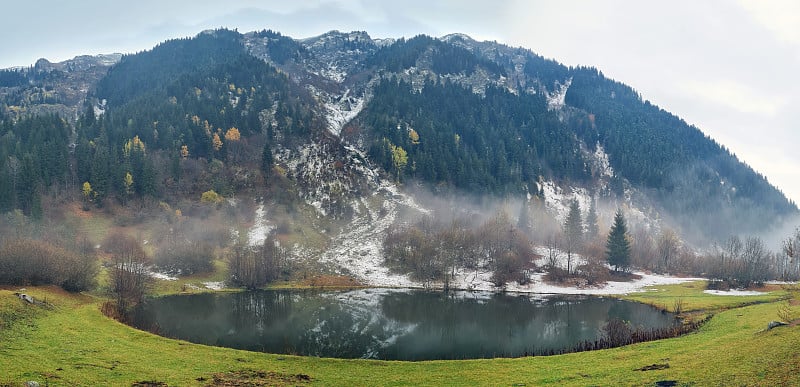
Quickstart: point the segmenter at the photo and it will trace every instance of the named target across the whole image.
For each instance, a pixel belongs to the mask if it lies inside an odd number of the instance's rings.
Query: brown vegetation
[[[176,275],[187,276],[199,273],[208,273],[214,270],[213,259],[214,261],[213,248],[211,245],[206,243],[185,240],[181,241],[175,241],[160,248],[155,256],[154,261],[155,266],[160,270],[169,274]]]
[[[392,227],[384,240],[385,262],[396,271],[410,274],[412,278],[429,285],[440,281],[447,290],[458,268],[471,270],[486,269],[493,271],[492,281],[497,287],[513,281],[523,284],[529,282],[529,272],[535,268],[534,261],[536,257],[532,250],[530,241],[513,225],[505,214],[501,213],[485,222],[476,228],[469,227],[467,222],[455,220],[448,225],[439,224],[431,217],[427,217],[413,225],[405,224]]]
[[[233,247],[228,258],[230,281],[235,285],[253,289],[261,287],[277,279],[282,275],[288,276],[292,272],[289,262],[289,251],[281,246],[272,234],[265,239],[263,245],[254,247],[240,244]]]
[[[4,242],[0,248],[0,284],[19,285],[34,285],[53,284],[58,285],[69,291],[80,291],[92,288],[95,284],[95,278],[97,271],[96,257],[92,254],[87,252],[81,254],[58,247],[44,241],[28,239],[15,239]]]
[[[240,371],[234,371],[215,373],[210,379],[202,378],[198,378],[197,381],[204,382],[206,386],[224,386],[228,387],[249,386],[294,386],[311,382],[311,377],[305,374],[287,374],[278,372],[257,370],[242,370]]]
[[[104,245],[107,252],[111,254],[111,291],[114,295],[119,315],[124,316],[129,309],[142,301],[152,281],[149,272],[150,259],[144,251],[140,243],[130,236],[119,233],[113,233],[106,238]]]

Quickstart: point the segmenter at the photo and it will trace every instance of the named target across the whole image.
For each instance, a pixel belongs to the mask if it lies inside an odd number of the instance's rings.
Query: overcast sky
[[[134,1],[90,0],[37,0],[4,3],[0,23],[0,68],[31,65],[41,56],[57,62],[77,55],[143,51],[166,39],[194,35],[204,29],[223,26],[244,32],[269,28],[295,38],[311,37],[335,29],[342,31],[364,30],[374,37],[411,37],[421,33],[438,36],[460,31],[480,40],[492,40],[526,48],[570,66],[585,65],[597,67],[607,76],[634,87],[645,98],[697,126],[764,175],[796,202],[800,202],[800,121],[793,113],[800,103],[800,2],[792,0],[778,1],[752,0],[695,0],[645,1],[638,0],[562,1],[508,0],[481,1],[455,0],[450,1],[422,0],[383,1],[365,0],[312,1],[206,0],[144,0]]]

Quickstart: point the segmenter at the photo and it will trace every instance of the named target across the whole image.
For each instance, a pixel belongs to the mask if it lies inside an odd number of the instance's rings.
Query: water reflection
[[[665,327],[676,323],[674,318],[645,305],[608,298],[580,296],[541,296],[462,292],[449,293],[382,289],[362,289],[350,291],[270,291],[172,296],[150,300],[134,315],[134,325],[142,328],[157,327],[159,334],[199,343],[257,351],[329,357],[417,360],[518,356],[568,348],[582,341],[596,339],[603,324],[611,318],[619,318],[641,327]]]

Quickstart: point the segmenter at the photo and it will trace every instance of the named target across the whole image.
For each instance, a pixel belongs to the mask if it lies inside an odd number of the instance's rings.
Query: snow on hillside
[[[562,84],[556,83],[556,87],[554,91],[547,93],[547,100],[548,110],[559,110],[565,106],[565,97],[568,90],[571,85],[572,79],[571,77]]]
[[[383,265],[384,259],[382,242],[386,231],[394,222],[398,213],[399,206],[404,205],[412,207],[417,205],[407,195],[399,194],[391,182],[383,181],[376,193],[384,198],[380,208],[370,205],[369,200],[362,199],[362,203],[368,210],[357,215],[343,231],[332,240],[330,246],[322,255],[319,260],[322,264],[335,266],[334,270],[339,273],[353,276],[363,283],[374,286],[411,287],[420,287],[419,283],[413,281],[405,275],[391,273],[389,269]]]
[[[337,83],[342,83],[345,79],[347,75],[346,71],[344,71],[337,66],[333,63],[327,63],[329,65],[319,70],[319,75],[320,75]]]
[[[255,218],[253,226],[248,231],[248,245],[252,247],[262,245],[271,231],[274,227],[268,223],[266,216],[266,212],[263,204],[259,204],[255,212]]]
[[[609,157],[605,151],[602,145],[598,142],[596,145],[596,149],[594,153],[592,158],[593,162],[593,169],[597,171],[600,177],[611,177],[615,174],[610,164]]]
[[[421,288],[427,286],[437,288],[443,284],[426,284],[413,280],[409,276],[392,272],[384,264],[383,239],[387,230],[396,220],[401,209],[425,213],[429,212],[391,181],[381,178],[378,170],[370,165],[363,152],[352,146],[345,146],[343,150],[353,173],[361,177],[366,183],[368,191],[351,198],[350,206],[354,209],[352,218],[338,234],[334,235],[323,252],[301,252],[301,256],[316,256],[320,267],[334,273],[351,276],[366,285],[380,287]],[[644,290],[649,285],[680,283],[699,279],[695,278],[679,278],[639,273],[640,279],[629,282],[609,282],[603,286],[587,287],[566,287],[545,283],[543,273],[531,273],[531,282],[524,285],[513,283],[497,288],[491,281],[492,272],[484,268],[476,270],[458,269],[450,286],[455,289],[490,291],[507,291],[531,293],[586,294],[621,294]],[[326,210],[321,204],[327,194],[327,187],[331,184],[342,184],[346,190],[353,190],[352,183],[335,176],[325,174],[330,161],[326,159],[328,145],[312,143],[300,147],[294,151],[284,150],[275,156],[287,166],[289,175],[306,182],[307,191],[301,193],[308,203],[314,206],[324,215]],[[561,222],[565,220],[570,200],[578,200],[582,211],[587,211],[591,198],[588,189],[575,187],[561,187],[549,180],[542,183],[547,209]],[[262,241],[271,228],[262,205],[257,208],[255,223],[248,233],[248,239],[252,245]],[[647,221],[645,213],[633,207],[626,206],[626,217],[634,221]],[[543,257],[536,262],[539,267],[546,263],[547,249],[540,246],[535,248],[535,252]],[[559,266],[566,267],[566,254],[559,251]],[[595,153],[598,160],[608,160],[601,147]],[[586,261],[577,254],[571,264],[576,266]]]
[[[361,112],[365,105],[365,98],[351,95],[351,90],[347,88],[343,95],[337,96],[328,95],[324,96],[318,92],[318,97],[323,101],[323,105],[326,110],[325,117],[328,123],[328,130],[334,135],[339,136],[342,128]]]
[[[570,202],[577,199],[581,210],[584,213],[589,210],[591,197],[585,188],[571,187],[565,189],[550,181],[546,181],[541,184],[544,191],[545,205],[549,212],[555,216],[556,220],[563,224],[569,211]]]

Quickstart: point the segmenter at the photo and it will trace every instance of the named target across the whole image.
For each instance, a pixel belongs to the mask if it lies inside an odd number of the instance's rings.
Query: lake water
[[[629,321],[632,325],[650,328],[668,327],[677,323],[675,317],[643,304],[602,297],[511,294],[479,292],[440,292],[382,289],[361,289],[352,291],[275,290],[234,293],[169,296],[150,300],[135,312],[133,325],[142,329],[155,330],[161,335],[204,344],[273,353],[327,357],[413,360],[512,357],[570,348],[581,341],[597,339],[605,322],[613,318]]]

